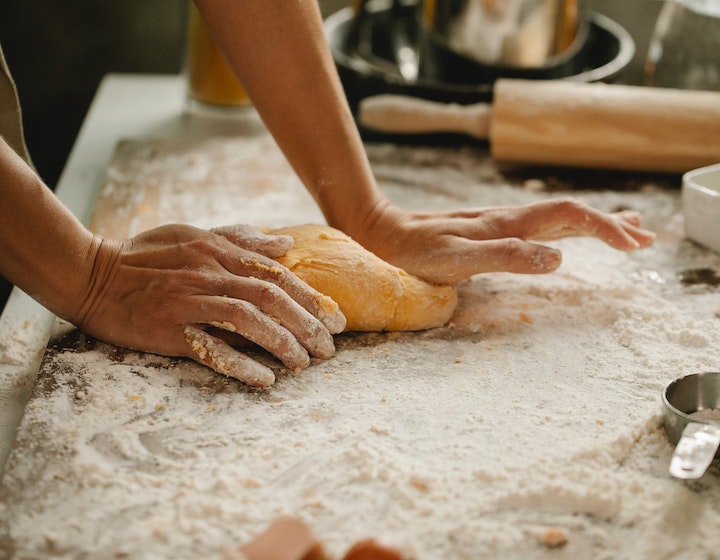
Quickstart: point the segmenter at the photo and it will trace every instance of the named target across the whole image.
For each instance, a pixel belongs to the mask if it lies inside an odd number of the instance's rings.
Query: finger
[[[596,237],[615,249],[626,251],[639,248],[641,244],[627,228],[634,227],[629,223],[622,224],[617,217],[600,211],[573,199],[544,201],[521,207],[519,213],[515,218],[516,224],[519,231],[525,230],[525,234],[520,236],[525,239],[540,240],[548,240],[576,236],[591,236]],[[633,232],[644,240],[646,236],[640,235],[641,230],[635,228]]]
[[[211,229],[210,231],[227,239],[239,247],[273,258],[279,257],[287,253],[292,247],[294,241],[291,236],[281,235],[268,235],[251,226],[243,224],[225,226]]]
[[[639,227],[641,222],[641,217],[637,212],[631,211],[624,211],[614,214],[615,218],[620,222],[621,227],[638,242],[640,248],[645,248],[652,245],[656,237],[655,233]]]
[[[308,366],[311,361],[307,351],[290,331],[247,301],[223,297],[206,297],[201,305],[202,315],[192,321],[196,324],[207,324],[232,333],[236,333],[266,350],[276,357],[289,369],[298,372]]]
[[[331,358],[335,351],[332,335],[323,323],[294,300],[283,290],[273,283],[251,277],[235,277],[212,284],[213,292],[224,294],[223,298],[247,301],[292,333],[302,345],[312,356],[323,359]],[[233,345],[239,340],[244,340],[239,336],[228,336],[224,334],[215,334]]]
[[[283,290],[294,300],[305,309],[320,320],[331,333],[339,333],[345,328],[346,320],[336,302],[308,285],[288,269],[277,262],[260,254],[244,251],[241,255],[234,257],[228,262],[223,263],[232,273],[242,277],[254,277],[274,284]]]
[[[442,284],[455,284],[476,274],[492,272],[508,272],[530,274],[544,274],[556,270],[562,262],[562,254],[556,249],[515,238],[497,239],[478,241],[453,236],[441,247],[437,247],[427,254],[427,267],[417,271],[418,275],[431,282]],[[442,262],[444,266],[432,266],[432,263]]]
[[[642,217],[639,212],[633,210],[625,209],[611,213],[611,215],[617,219],[632,225],[636,227],[640,226],[642,221]]]
[[[528,274],[542,274],[555,271],[560,265],[562,261],[562,255],[559,250],[516,238],[508,238],[494,240],[475,242],[478,262],[482,269],[478,272],[508,272]]]
[[[295,336],[300,343],[312,356],[323,359],[327,359],[333,356],[335,350],[332,335],[324,325],[314,316],[294,300],[283,290],[274,284],[255,278],[245,278],[236,279],[222,287],[222,292],[232,299],[248,301],[263,313],[271,317]]]
[[[236,351],[225,343],[201,330],[188,325],[184,330],[185,338],[191,349],[193,358],[217,372],[236,379],[255,387],[269,387],[274,383],[275,379],[274,373],[268,368],[260,364],[248,357]]]
[[[589,236],[597,237],[617,249],[628,250],[650,246],[655,238],[655,234],[639,227],[642,221],[640,213],[630,210],[623,210],[612,213],[606,213],[593,208],[578,200],[572,199],[553,199],[520,206],[469,209],[437,214],[430,218],[426,215],[424,219],[433,219],[447,232],[477,240],[516,237],[531,240],[555,240],[568,237]]]

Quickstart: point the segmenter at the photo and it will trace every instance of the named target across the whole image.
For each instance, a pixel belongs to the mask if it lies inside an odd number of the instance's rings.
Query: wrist
[[[340,230],[359,242],[366,237],[369,230],[373,229],[377,220],[391,208],[392,204],[382,191],[376,186],[372,173],[361,174],[357,177],[336,173],[333,179],[321,178],[315,183],[319,186],[309,188],[320,208],[329,226]]]
[[[110,283],[115,270],[118,257],[118,242],[104,239],[94,235],[85,254],[81,260],[80,269],[68,298],[67,320],[80,327],[84,327],[97,314],[99,306]]]

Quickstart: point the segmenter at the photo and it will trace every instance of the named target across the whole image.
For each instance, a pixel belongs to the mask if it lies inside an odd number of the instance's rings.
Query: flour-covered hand
[[[247,226],[230,227],[207,231],[184,225],[169,225],[152,230],[125,241],[97,240],[91,277],[80,309],[73,321],[91,335],[123,347],[166,355],[190,357],[226,375],[235,377],[255,386],[268,386],[275,380],[271,369],[232,348],[233,342],[250,341],[266,349],[291,370],[298,371],[310,365],[310,357],[329,358],[334,352],[332,333],[340,332],[345,324],[344,316],[333,301],[310,287],[267,255],[279,256],[291,246],[293,240],[282,236],[267,236]]]
[[[619,250],[627,251],[650,246],[655,234],[640,228],[640,216],[634,212],[605,213],[574,199],[557,199],[510,207],[494,207],[430,213],[405,212],[388,203],[377,206],[362,232],[355,232],[355,238],[378,256],[410,273],[435,283],[452,284],[479,273],[504,271],[535,274],[552,272],[558,268],[562,261],[561,251],[536,242],[574,236],[592,236]]]

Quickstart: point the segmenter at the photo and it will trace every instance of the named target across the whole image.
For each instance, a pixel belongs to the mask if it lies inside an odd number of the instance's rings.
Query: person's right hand
[[[184,225],[170,225],[151,230],[126,241],[96,240],[91,277],[76,316],[69,319],[90,335],[126,348],[171,356],[188,356],[223,374],[237,378],[253,386],[267,386],[275,382],[272,370],[233,348],[230,344],[245,339],[262,347],[279,359],[288,368],[296,372],[310,365],[310,356],[325,359],[334,354],[333,333],[342,332],[346,320],[333,300],[319,293],[272,259],[285,253],[292,245],[292,238],[284,236],[267,236],[248,226],[233,226],[207,231]]]

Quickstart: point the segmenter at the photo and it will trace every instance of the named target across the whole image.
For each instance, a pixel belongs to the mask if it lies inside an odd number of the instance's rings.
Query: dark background
[[[188,0],[72,0],[68,2],[53,0],[5,0],[10,5],[0,11],[0,41],[18,89],[23,109],[26,139],[35,164],[43,179],[53,188],[56,184],[85,114],[102,77],[109,72],[156,73],[179,73],[183,66]],[[321,1],[324,14],[350,3],[336,0]]]
[[[4,0],[5,5],[0,12],[0,43],[17,85],[22,105],[26,139],[35,165],[42,178],[52,189],[56,185],[75,138],[101,79],[107,72],[160,73],[178,73],[183,69],[188,0],[71,0],[65,3],[54,0]],[[620,79],[627,83],[640,83],[647,44],[661,2],[657,0],[590,0],[590,7],[613,18],[631,32],[637,44],[637,56]],[[324,16],[350,4],[350,0],[320,0]],[[0,277],[0,308],[4,303],[10,287]]]

